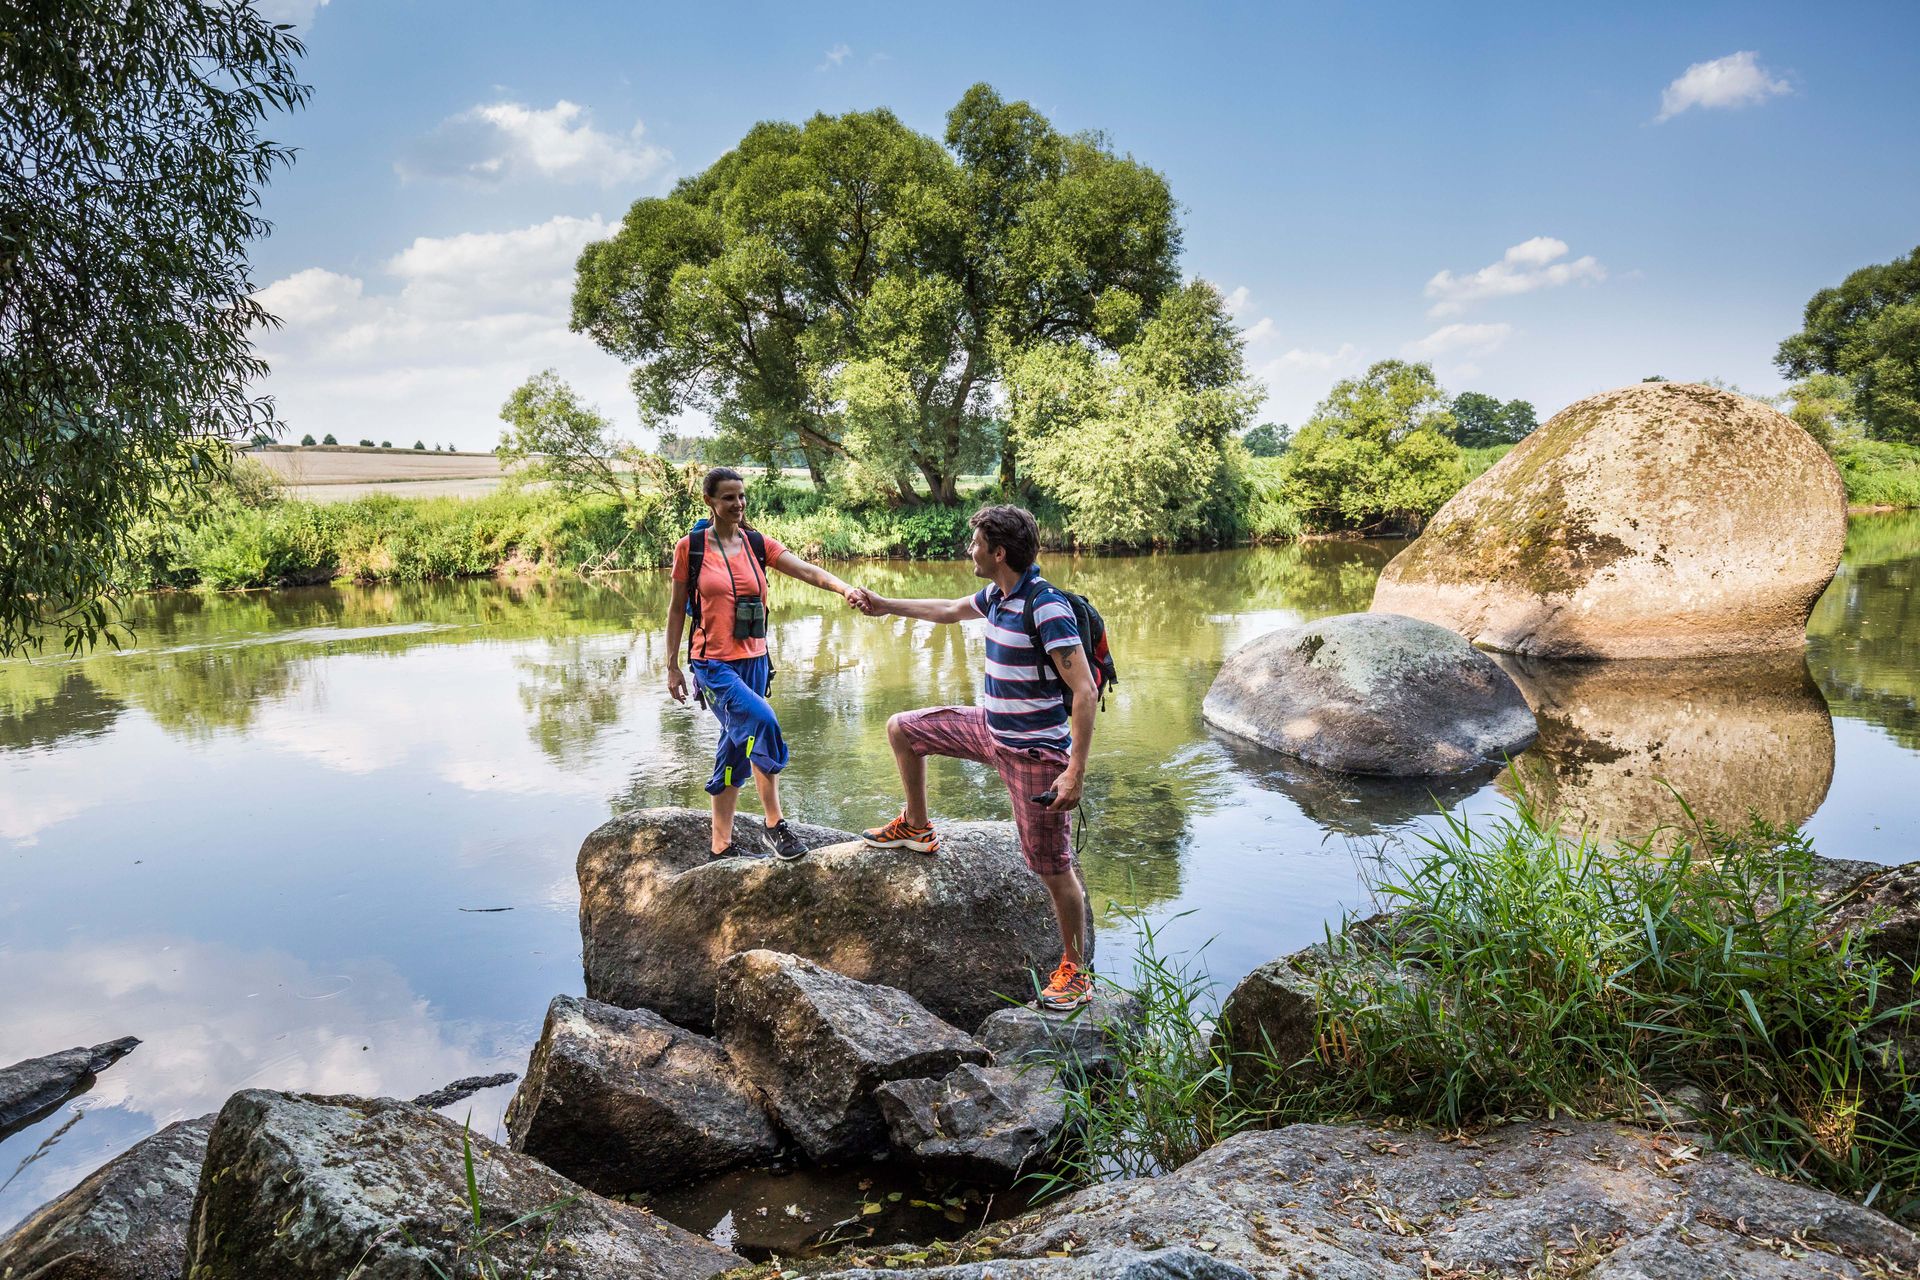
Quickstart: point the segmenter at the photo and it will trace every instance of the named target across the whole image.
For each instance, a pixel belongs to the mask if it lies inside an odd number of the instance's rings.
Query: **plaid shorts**
[[[936,755],[993,765],[1007,787],[1023,854],[1030,869],[1041,875],[1061,874],[1073,869],[1068,814],[1033,805],[1030,798],[1051,789],[1069,761],[1066,753],[1053,748],[1009,746],[991,735],[982,707],[932,707],[902,714],[897,718],[910,750],[919,756]]]

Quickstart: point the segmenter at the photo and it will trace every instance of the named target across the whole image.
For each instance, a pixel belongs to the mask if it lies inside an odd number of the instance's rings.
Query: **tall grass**
[[[1837,447],[1834,459],[1842,474],[1849,504],[1859,506],[1920,507],[1920,447],[1880,441],[1856,441]]]
[[[1260,1054],[1227,1057],[1195,1006],[1195,976],[1144,946],[1133,986],[1149,1008],[1148,1032],[1124,1050],[1126,1089],[1083,1088],[1075,1101],[1090,1143],[1064,1170],[1077,1181],[1178,1158],[1204,1140],[1258,1125],[1364,1117],[1460,1128],[1520,1117],[1663,1118],[1704,1127],[1721,1146],[1783,1176],[1808,1181],[1906,1216],[1920,1207],[1920,1083],[1899,1050],[1915,1027],[1912,972],[1864,949],[1861,923],[1842,923],[1814,888],[1812,851],[1804,835],[1756,821],[1734,832],[1699,823],[1679,839],[1608,848],[1560,833],[1525,810],[1480,832],[1455,819],[1416,852],[1374,872],[1374,893],[1394,911],[1389,927],[1329,936],[1317,978],[1319,1045],[1306,1061],[1282,1064]]]

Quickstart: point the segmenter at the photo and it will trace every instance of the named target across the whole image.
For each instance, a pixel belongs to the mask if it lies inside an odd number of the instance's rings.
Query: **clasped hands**
[[[858,587],[849,587],[845,595],[848,606],[868,617],[882,616],[884,612],[879,603],[881,598],[866,589]]]

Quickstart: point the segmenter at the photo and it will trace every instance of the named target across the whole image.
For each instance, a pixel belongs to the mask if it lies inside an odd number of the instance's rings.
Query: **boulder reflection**
[[[1256,785],[1286,795],[1309,819],[1341,835],[1362,837],[1391,832],[1423,817],[1439,814],[1478,792],[1498,771],[1498,765],[1458,774],[1422,777],[1393,777],[1351,774],[1324,769],[1213,730],[1214,741],[1230,756],[1237,770]]]
[[[1539,739],[1515,761],[1515,772],[1499,784],[1511,794],[1523,787],[1544,818],[1607,839],[1636,839],[1686,821],[1674,792],[1700,817],[1722,824],[1740,824],[1752,812],[1776,824],[1801,824],[1819,808],[1832,780],[1836,750],[1831,715],[1802,654],[1668,661],[1549,662],[1496,654],[1496,659],[1518,684],[1539,720]]]

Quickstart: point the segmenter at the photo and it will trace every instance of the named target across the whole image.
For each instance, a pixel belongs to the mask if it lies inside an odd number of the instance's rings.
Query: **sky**
[[[1781,389],[1771,358],[1815,291],[1920,244],[1920,4],[1275,4],[673,5],[414,0],[261,0],[262,10],[300,29],[311,102],[266,130],[299,150],[263,198],[274,231],[253,250],[254,282],[282,325],[257,339],[288,434],[491,449],[508,392],[534,372],[553,367],[631,438],[650,443],[620,362],[568,328],[573,265],[583,245],[611,234],[634,200],[660,196],[722,155],[756,122],[888,107],[910,126],[938,137],[951,106],[977,81],[1031,104],[1066,132],[1092,131],[1166,177],[1181,208],[1184,272],[1217,285],[1243,327],[1249,372],[1267,388],[1261,418],[1299,425],[1334,382],[1386,357],[1429,360],[1446,389],[1531,400],[1542,419],[1580,397],[1647,377],[1720,378],[1761,395]]]

